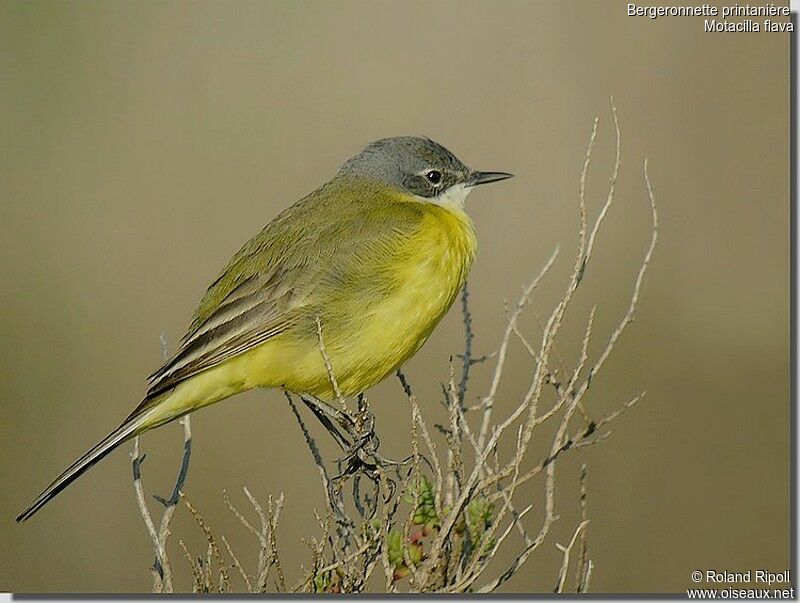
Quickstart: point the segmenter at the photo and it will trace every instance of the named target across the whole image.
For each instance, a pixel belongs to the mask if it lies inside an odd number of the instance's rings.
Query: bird
[[[343,163],[333,178],[280,213],[232,257],[207,289],[176,352],[150,377],[144,398],[116,429],[67,468],[16,518],[18,523],[29,519],[72,482],[124,442],[203,407],[254,388],[280,388],[325,402],[362,393],[394,372],[418,351],[449,309],[465,283],[477,250],[475,226],[465,210],[465,198],[476,186],[511,178],[509,173],[471,170],[443,145],[425,137],[401,136],[377,140]]]

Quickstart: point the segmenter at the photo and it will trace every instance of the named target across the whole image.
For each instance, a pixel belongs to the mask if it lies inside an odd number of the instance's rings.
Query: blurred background
[[[0,310],[0,399],[0,589],[19,591],[148,591],[153,554],[132,494],[128,444],[101,463],[25,526],[13,519],[52,478],[127,415],[144,394],[145,378],[160,362],[159,333],[174,347],[203,291],[231,254],[282,209],[332,176],[340,163],[376,138],[401,134],[430,135],[477,169],[513,171],[517,178],[473,193],[468,202],[481,246],[470,280],[477,355],[497,350],[504,322],[504,309],[559,244],[563,254],[533,301],[540,318],[548,314],[569,273],[576,237],[578,181],[592,119],[601,118],[588,187],[592,216],[604,200],[615,148],[609,96],[614,95],[623,134],[619,189],[558,351],[572,366],[588,310],[598,305],[592,353],[597,354],[625,308],[651,230],[642,163],[647,156],[661,220],[660,237],[636,318],[590,391],[586,406],[598,417],[645,389],[645,400],[613,424],[609,440],[574,452],[561,462],[556,502],[562,515],[550,537],[506,590],[552,592],[561,555],[553,543],[567,543],[575,527],[579,467],[588,463],[590,554],[596,563],[591,588],[598,592],[683,591],[693,569],[785,571],[789,559],[789,35],[703,32],[703,18],[628,18],[625,2],[5,2],[0,3]],[[279,532],[287,574],[295,578],[310,554],[299,538],[319,535],[312,510],[323,505],[317,474],[293,417],[280,392],[251,392],[193,415],[194,453],[186,490],[209,524],[252,561],[256,544],[222,503],[223,487],[244,510],[243,484],[262,497],[284,491],[287,502]],[[455,308],[405,370],[432,421],[439,415],[440,384],[464,342],[460,317]],[[149,492],[168,494],[179,459],[183,433],[176,423],[144,436],[144,485]],[[370,392],[386,455],[400,457],[408,451],[409,408],[394,379]],[[204,551],[202,537],[184,508],[176,513],[170,550],[179,588],[188,588],[191,576],[176,540]],[[508,411],[527,386],[531,368],[522,347],[514,345],[497,408]],[[470,396],[485,394],[492,365],[476,367]],[[532,338],[538,337],[537,317],[528,311],[521,325]],[[542,509],[541,482],[526,489],[536,510]],[[322,431],[313,427],[328,456],[336,452]]]

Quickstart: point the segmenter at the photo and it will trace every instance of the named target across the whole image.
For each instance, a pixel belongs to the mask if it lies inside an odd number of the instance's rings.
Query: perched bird
[[[241,248],[209,286],[175,355],[150,377],[146,397],[120,426],[59,475],[16,520],[25,521],[78,477],[123,442],[195,410],[249,389],[279,387],[325,401],[336,398],[320,347],[320,331],[328,360],[343,396],[355,395],[380,382],[418,351],[453,302],[465,282],[477,249],[473,223],[464,210],[465,198],[474,186],[510,178],[510,173],[472,171],[443,146],[427,138],[395,137],[376,141],[344,163],[332,180],[286,209]]]

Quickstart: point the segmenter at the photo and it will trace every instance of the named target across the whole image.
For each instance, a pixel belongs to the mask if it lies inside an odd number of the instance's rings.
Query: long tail
[[[153,413],[153,409],[149,412],[145,412],[128,418],[124,423],[71,465],[48,486],[33,502],[29,507],[16,518],[16,522],[23,522],[27,520],[40,510],[47,503],[95,464],[120,445],[148,427],[147,422]]]

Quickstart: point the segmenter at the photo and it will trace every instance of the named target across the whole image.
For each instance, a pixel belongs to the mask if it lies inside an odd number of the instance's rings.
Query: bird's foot
[[[358,396],[358,408],[356,412],[337,409],[329,404],[315,398],[303,396],[302,400],[315,415],[346,454],[338,460],[339,469],[344,475],[353,473],[359,469],[368,470],[406,465],[410,459],[399,461],[386,458],[377,452],[381,442],[375,431],[375,419],[369,409],[366,399],[363,394]]]
[[[324,402],[316,398],[308,396],[300,396],[303,403],[313,412],[316,417],[334,439],[339,446],[345,451],[349,450],[353,443],[357,438],[357,431],[355,419],[345,410],[339,410]]]
[[[366,398],[362,393],[357,399],[357,409],[353,411],[344,408],[338,409],[325,402],[309,396],[301,396],[302,401],[314,414],[344,452],[343,456],[337,460],[338,474],[330,478],[329,486],[329,496],[331,501],[341,501],[341,488],[349,478],[353,478],[353,495],[357,509],[362,516],[373,516],[378,507],[379,492],[383,492],[383,499],[386,503],[395,496],[397,479],[402,481],[401,469],[411,463],[413,456],[399,461],[385,457],[379,452],[380,440],[375,430],[375,419],[369,408]],[[362,478],[366,478],[374,487],[374,495],[363,491],[360,485]]]
[[[380,445],[380,440],[375,430],[375,418],[369,410],[366,398],[361,394],[358,399],[358,409],[355,415],[351,415],[353,429],[350,433],[351,439],[350,446],[345,450],[345,454],[338,462],[341,477],[359,472],[373,472],[383,469],[396,468],[409,464],[410,458],[398,461],[385,457],[378,452]]]
[[[371,428],[367,431],[361,433],[351,445],[343,457],[338,460],[340,474],[333,479],[341,478],[360,472],[369,472],[373,473],[388,469],[397,469],[410,463],[412,456],[402,460],[389,459],[378,452],[380,441],[376,433]]]

